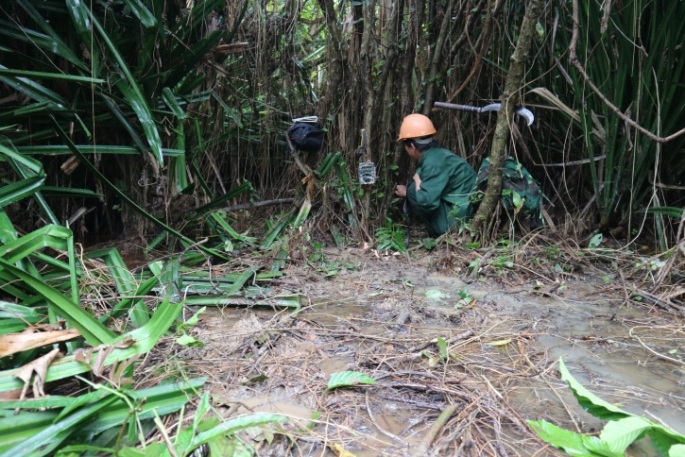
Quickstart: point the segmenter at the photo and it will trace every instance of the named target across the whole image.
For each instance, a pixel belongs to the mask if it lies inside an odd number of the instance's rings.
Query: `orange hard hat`
[[[403,120],[400,129],[398,140],[399,141],[407,139],[418,138],[433,135],[437,133],[436,129],[430,119],[424,115],[416,113],[406,116]]]

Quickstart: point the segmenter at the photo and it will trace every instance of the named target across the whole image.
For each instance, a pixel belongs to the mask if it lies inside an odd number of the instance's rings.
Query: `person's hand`
[[[406,186],[404,185],[398,185],[397,184],[395,193],[398,197],[402,197],[402,198],[406,197]]]
[[[415,184],[416,190],[416,191],[420,191],[421,187],[421,183],[422,181],[418,173],[415,173],[414,177],[413,175],[413,180]]]

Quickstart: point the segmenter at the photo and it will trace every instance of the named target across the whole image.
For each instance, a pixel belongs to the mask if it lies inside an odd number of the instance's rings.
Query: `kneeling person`
[[[398,140],[402,141],[406,152],[410,158],[418,161],[417,170],[410,185],[397,185],[395,194],[400,197],[406,197],[411,207],[426,226],[431,236],[438,236],[457,226],[472,216],[469,197],[476,180],[476,173],[466,161],[452,152],[439,146],[434,140],[434,136],[437,132],[429,118],[420,114],[410,114],[403,119]]]

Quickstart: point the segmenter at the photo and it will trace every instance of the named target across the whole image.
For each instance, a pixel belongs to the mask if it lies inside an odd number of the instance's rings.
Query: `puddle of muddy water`
[[[629,412],[661,421],[680,433],[685,433],[685,397],[683,393],[685,374],[682,367],[656,357],[638,342],[631,330],[641,326],[650,340],[668,340],[671,335],[670,330],[656,326],[643,327],[638,323],[645,320],[645,310],[618,306],[607,301],[591,302],[566,300],[562,298],[541,298],[520,303],[501,293],[486,295],[484,299],[495,301],[501,314],[532,320],[531,329],[537,333],[535,340],[553,361],[562,357],[575,378],[591,391]],[[682,340],[660,348],[666,352],[683,344]]]
[[[639,342],[640,330],[651,341],[659,341],[666,352],[685,353],[685,341],[672,339],[672,327],[660,329],[658,325],[640,325],[646,318],[647,311],[643,308],[622,307],[608,298],[592,301],[572,298],[592,294],[592,285],[574,284],[566,297],[556,296],[545,297],[517,292],[510,293],[464,284],[451,278],[436,274],[428,277],[425,284],[417,287],[417,295],[437,296],[429,293],[437,288],[447,297],[440,300],[430,299],[424,300],[427,305],[449,308],[465,289],[474,297],[492,322],[500,319],[507,322],[504,327],[513,325],[532,334],[541,351],[545,351],[550,360],[558,360],[561,356],[574,377],[590,390],[629,412],[663,422],[680,433],[685,434],[685,371],[682,366],[658,359]],[[517,402],[521,402],[520,409],[529,410],[532,419],[536,412],[541,416],[545,415],[546,402],[541,402],[541,408],[535,408],[532,395],[523,395]],[[538,391],[536,396],[558,401],[555,395],[549,392]],[[574,411],[580,410],[574,405]]]
[[[301,395],[281,395],[274,391],[261,393],[232,390],[225,395],[241,398],[252,410],[280,412],[295,418],[311,418],[315,411],[324,411],[321,423],[328,432],[347,437],[346,447],[358,457],[402,456],[419,441],[444,406],[440,398],[422,397],[407,390],[403,400],[381,388],[356,390],[330,395],[322,392],[330,373],[349,370],[372,371],[382,366],[360,366],[360,352],[371,347],[388,346],[389,363],[399,355],[391,353],[397,343],[414,339],[448,338],[469,329],[483,337],[469,345],[471,351],[479,352],[470,360],[483,360],[483,366],[462,367],[457,356],[447,364],[445,376],[464,375],[475,390],[502,389],[509,405],[525,419],[546,419],[568,428],[581,427],[585,433],[602,424],[582,411],[554,368],[540,376],[512,376],[501,386],[495,385],[507,363],[519,363],[522,357],[518,349],[524,348],[530,355],[551,365],[562,356],[571,373],[590,391],[630,412],[660,421],[681,433],[685,433],[685,374],[683,366],[659,359],[642,344],[653,345],[660,351],[671,351],[674,358],[685,351],[685,341],[672,337],[668,326],[648,319],[647,310],[623,307],[609,297],[590,296],[596,286],[586,283],[571,284],[567,290],[544,296],[523,288],[507,292],[498,287],[479,283],[468,284],[456,277],[435,273],[412,274],[409,269],[370,276],[364,272],[349,276],[344,284],[333,282],[318,285],[311,293],[312,305],[300,312],[297,319],[309,325],[297,338],[311,346],[308,353],[288,368],[278,367],[280,374],[307,366],[314,369],[303,373],[304,379],[288,379],[289,385],[317,383],[319,391],[299,391]],[[273,310],[228,309],[208,311],[202,319],[220,319],[217,333],[224,333],[251,314],[264,321],[273,318]],[[500,360],[495,370],[486,366],[487,357]],[[631,455],[649,455],[648,451],[638,449]],[[421,369],[426,360],[416,360],[416,371]],[[319,448],[316,455],[327,456],[325,448]],[[511,455],[529,455],[526,448]],[[498,347],[487,346],[488,341],[498,341]],[[411,316],[401,323],[404,310]]]

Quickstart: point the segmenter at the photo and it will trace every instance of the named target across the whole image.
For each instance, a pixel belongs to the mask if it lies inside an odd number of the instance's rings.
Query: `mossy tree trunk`
[[[472,232],[482,240],[491,239],[496,226],[491,223],[500,198],[502,187],[502,166],[504,161],[506,148],[509,142],[515,107],[521,99],[520,92],[523,85],[525,65],[529,52],[533,35],[543,2],[543,0],[530,0],[527,4],[526,11],[521,26],[516,48],[510,59],[510,65],[501,99],[502,106],[498,116],[490,154],[491,165],[488,186],[481,204],[473,220],[471,227]]]

